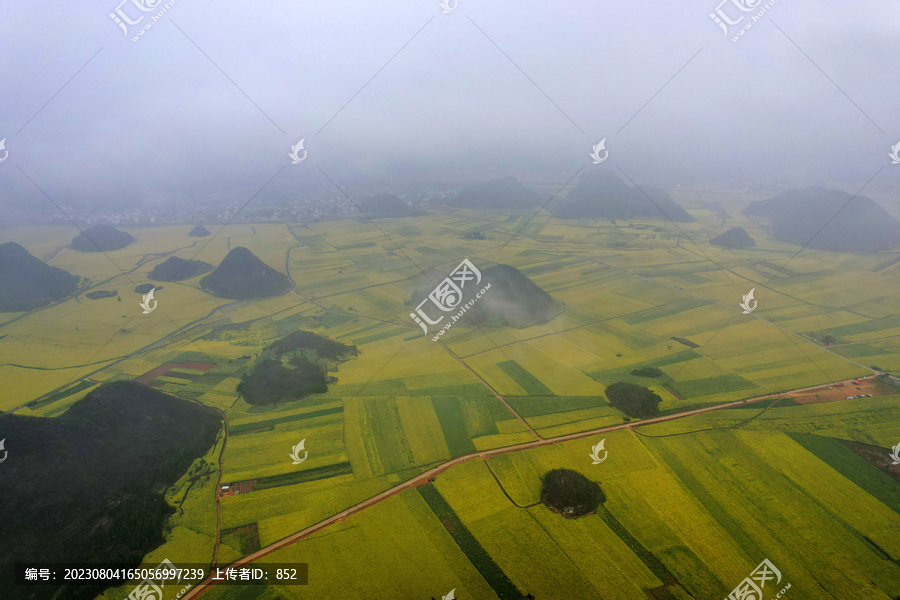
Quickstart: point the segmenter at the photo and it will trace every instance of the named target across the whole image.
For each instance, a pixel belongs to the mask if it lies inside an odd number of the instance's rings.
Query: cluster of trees
[[[255,366],[252,371],[243,377],[237,389],[249,404],[269,404],[294,400],[313,393],[323,393],[327,391],[326,373],[322,368],[301,357],[292,357],[289,362],[291,367],[286,366],[280,358],[264,357]]]
[[[556,469],[548,472],[542,479],[543,486],[540,500],[553,510],[567,517],[577,517],[592,513],[605,501],[606,497],[599,484],[588,479],[580,473],[569,469]]]
[[[90,292],[86,293],[84,296],[92,300],[118,296],[118,292],[115,290],[97,290]]]
[[[347,355],[358,356],[358,348],[354,345],[347,345],[307,331],[297,330],[271,344],[265,350],[281,354],[297,350],[305,350],[315,352],[318,357],[336,360]]]
[[[156,290],[162,289],[162,286],[156,286],[153,284],[147,283],[145,284],[141,284],[135,287],[134,290],[137,293],[141,294],[145,294],[149,293],[152,289],[158,289]]]
[[[657,378],[663,376],[664,374],[662,370],[658,368],[654,367],[641,367],[643,368],[638,368],[631,371],[631,374],[636,376],[645,377]]]
[[[623,412],[630,417],[637,418],[647,418],[659,414],[658,404],[663,401],[659,395],[645,387],[625,382],[616,382],[606,388],[606,395],[613,407]]]
[[[328,377],[328,361],[341,362],[349,356],[358,356],[358,348],[354,345],[346,345],[307,331],[297,330],[274,342],[265,348],[260,358],[249,372],[244,375],[237,389],[248,403],[263,405],[296,400],[310,394],[327,392],[327,383],[337,381],[334,377]]]

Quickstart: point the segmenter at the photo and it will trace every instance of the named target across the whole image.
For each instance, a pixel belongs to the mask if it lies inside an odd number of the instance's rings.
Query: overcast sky
[[[120,9],[130,19],[145,18],[125,35],[110,17],[119,0],[99,0],[75,4],[6,0],[0,4],[0,134],[10,155],[0,166],[0,206],[48,206],[29,178],[59,204],[219,200],[244,202],[274,176],[259,201],[326,181],[319,168],[340,184],[364,177],[397,178],[464,171],[510,174],[540,173],[565,179],[590,162],[591,145],[606,137],[610,160],[636,180],[663,183],[714,181],[838,182],[852,192],[885,166],[871,186],[900,187],[900,166],[891,167],[887,153],[900,139],[900,5],[894,0],[872,0],[853,6],[837,0],[780,0],[735,44],[730,37],[766,4],[743,13],[729,0],[721,9],[733,19],[746,15],[727,37],[709,16],[719,0],[621,2],[570,0],[563,2],[460,0],[456,9],[444,15],[437,0],[359,2],[339,1],[251,2],[178,0],[136,43],[130,40],[165,4],[143,13],[129,0]],[[309,159],[292,166],[287,152],[302,137]]]

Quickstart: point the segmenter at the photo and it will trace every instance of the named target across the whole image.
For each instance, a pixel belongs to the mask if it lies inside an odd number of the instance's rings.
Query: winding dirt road
[[[730,407],[738,403],[743,404],[757,402],[779,395],[772,393],[740,401],[725,403],[688,411],[645,420],[635,423],[627,423],[551,438],[540,439],[535,441],[462,455],[439,465],[403,483],[397,485],[319,522],[265,547],[230,564],[227,568],[238,568],[254,562],[267,555],[292,544],[314,533],[330,526],[383,500],[422,483],[443,471],[474,458],[484,458],[592,436],[609,432],[679,419]],[[181,600],[190,600],[199,596],[216,583],[210,576],[184,595]],[[788,391],[783,393],[795,393],[819,388],[841,382],[834,382],[830,384],[820,384]],[[853,379],[847,379],[842,383],[849,383]]]

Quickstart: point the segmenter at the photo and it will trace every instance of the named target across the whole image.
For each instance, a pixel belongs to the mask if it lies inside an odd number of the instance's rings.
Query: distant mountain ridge
[[[493,326],[506,326],[522,328],[544,323],[553,319],[565,309],[565,305],[557,301],[520,271],[511,265],[499,264],[481,270],[482,279],[475,290],[490,284],[491,288],[466,311],[460,321],[468,327]],[[416,307],[432,289],[416,289],[406,304]],[[430,273],[435,280],[442,279],[446,274],[432,270]],[[448,314],[455,314],[458,310],[453,310],[448,313],[434,313],[431,317],[436,317]],[[425,311],[429,310],[429,303],[425,304]],[[464,299],[469,300],[468,295],[464,294]]]
[[[212,234],[202,225],[196,225],[188,234],[189,237],[204,237]]]
[[[743,228],[735,227],[710,240],[710,244],[735,249],[740,249],[755,246],[756,242]]]
[[[551,297],[548,293],[515,267],[503,264],[498,264],[483,270],[482,284],[491,283],[491,288],[467,312],[463,318],[479,326],[507,326],[522,328],[545,323],[553,319],[564,310],[565,306]]]
[[[630,185],[616,175],[613,171],[606,169],[586,172],[581,178],[576,188],[567,193],[566,200],[559,203],[552,211],[554,217],[562,219],[594,218],[619,219],[645,218],[681,222],[691,222],[695,220],[687,211],[673,200],[665,190],[651,186],[642,186],[638,189]]]
[[[798,189],[791,189],[769,199],[752,202],[743,213],[768,218],[773,236],[781,241],[820,250],[859,252],[868,252],[893,249],[900,245],[900,223],[870,198],[863,196],[854,197],[848,193],[819,186]]]
[[[188,260],[173,256],[162,263],[155,266],[148,275],[151,280],[171,282],[187,280],[211,271],[215,268],[207,263],[195,260]]]
[[[216,296],[234,299],[247,299],[277,296],[285,293],[291,289],[292,285],[288,277],[276,271],[262,261],[245,247],[237,247],[232,249],[215,270],[200,280],[200,286]]]
[[[386,193],[381,193],[370,197],[360,202],[360,208],[365,214],[371,218],[377,218],[406,217],[421,216],[427,214],[427,212],[417,207],[407,205],[403,200],[394,194]]]
[[[503,178],[475,185],[464,189],[447,203],[451,206],[461,208],[477,208],[498,210],[532,208],[542,205],[541,195],[520,183],[515,177],[508,176]]]
[[[14,242],[0,243],[0,312],[17,312],[30,310],[43,306],[72,294],[78,287],[79,277],[71,274],[62,269],[50,266],[32,255],[22,246]]]
[[[126,232],[121,231],[110,225],[106,224],[102,224],[91,227],[74,237],[71,245],[72,249],[84,252],[102,252],[118,250],[127,246],[137,240],[133,236]]]

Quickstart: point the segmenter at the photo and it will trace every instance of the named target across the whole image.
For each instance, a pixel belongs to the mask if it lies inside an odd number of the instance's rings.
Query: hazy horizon
[[[352,4],[345,2],[259,7],[227,1],[211,7],[179,0],[135,43],[130,39],[164,4],[144,14],[130,2],[120,5],[127,16],[145,18],[125,35],[111,18],[116,1],[77,10],[23,4],[2,6],[0,77],[6,82],[5,109],[0,116],[0,139],[5,138],[9,158],[0,165],[0,207],[28,211],[55,210],[36,186],[59,204],[108,209],[199,202],[242,204],[264,187],[253,202],[278,200],[334,186],[364,186],[369,182],[476,180],[505,175],[565,181],[590,162],[591,146],[606,137],[610,167],[619,167],[635,180],[669,185],[701,183],[829,185],[854,193],[890,161],[886,155],[900,139],[900,117],[893,111],[900,85],[893,63],[899,49],[900,9],[882,0],[858,8],[835,3],[776,2],[736,44],[711,20],[716,1],[691,2],[688,7],[655,1],[641,10],[578,1],[551,9],[510,2],[478,4],[460,0],[456,9],[444,15],[438,2]],[[884,168],[862,194],[900,188],[900,171]],[[293,166],[287,152],[303,137],[309,157]],[[730,2],[722,10],[741,15]]]

